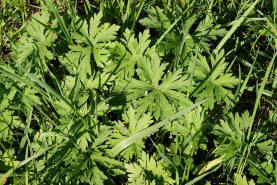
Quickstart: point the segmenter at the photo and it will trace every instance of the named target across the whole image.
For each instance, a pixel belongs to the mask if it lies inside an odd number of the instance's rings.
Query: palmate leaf
[[[246,134],[249,128],[250,115],[249,112],[245,112],[241,117],[237,112],[234,116],[231,112],[228,117],[228,121],[221,120],[220,123],[220,125],[216,125],[214,129],[215,134],[222,137],[228,137],[234,142],[238,142],[238,144],[246,140]]]
[[[246,141],[246,137],[250,122],[250,116],[249,112],[245,112],[241,117],[237,112],[234,116],[231,112],[228,116],[227,121],[223,120],[220,121],[220,124],[215,125],[213,133],[223,139],[224,138],[228,139],[228,142],[225,144],[221,144],[218,149],[219,150],[215,153],[222,155],[224,152],[225,156],[225,160],[230,159],[236,155],[237,153],[241,153],[244,145]],[[232,163],[234,163],[236,158],[232,158]]]
[[[170,27],[171,24],[169,18],[164,14],[164,10],[163,10],[158,7],[152,7],[147,11],[148,13],[148,17],[144,18],[138,21],[141,23],[141,24],[149,28],[155,28],[161,30],[159,31],[165,30]]]
[[[33,105],[37,105],[36,106],[43,104],[42,103],[38,95],[36,94],[38,94],[37,90],[34,89],[29,87],[25,87],[23,92],[22,99],[22,103],[25,104],[26,108],[28,108],[30,110]]]
[[[0,112],[5,109],[10,105],[11,105],[11,103],[15,96],[17,91],[16,89],[7,84],[2,84],[0,81]]]
[[[196,29],[192,28],[197,24],[199,18],[197,14],[192,14],[185,18],[183,31],[179,31],[180,29],[174,29],[173,33],[171,32],[166,35],[165,41],[161,42],[160,46],[160,50],[167,52],[172,50],[175,55],[182,53],[184,59],[189,57],[186,55],[192,55],[192,52],[197,50],[197,48],[201,48],[205,51],[210,52],[210,46],[212,45],[212,41],[216,40],[217,38],[222,37],[226,34],[226,30],[218,24],[214,25],[215,20],[208,15],[202,20],[201,20]],[[182,51],[180,51],[180,47],[175,46],[183,45]],[[188,60],[184,63],[188,63],[190,59],[186,59]]]
[[[110,85],[111,81],[114,81],[116,75],[112,75],[107,72],[101,72],[99,71],[94,74],[92,72],[90,57],[90,56],[86,54],[91,52],[89,47],[85,47],[74,45],[76,46],[69,46],[70,49],[71,47],[71,51],[66,54],[65,56],[60,58],[60,61],[62,64],[72,76],[70,77],[72,78],[75,76],[79,76],[85,88],[93,89],[104,88],[106,87],[103,85]]]
[[[180,111],[175,114],[172,115],[166,119],[155,124],[143,130],[136,133],[120,142],[110,150],[110,152],[111,156],[115,156],[117,155],[129,146],[136,142],[137,141],[150,136],[152,134],[156,132],[161,128],[167,124],[171,122],[180,117],[186,113],[202,104],[202,103],[206,101],[207,100],[202,100],[204,101],[199,102],[187,107]]]
[[[83,57],[87,58],[88,62],[89,65],[92,55],[97,66],[103,68],[108,63],[109,59],[109,53],[108,49],[111,45],[111,41],[115,39],[118,31],[120,27],[116,25],[111,25],[108,23],[101,24],[102,13],[101,12],[97,14],[96,14],[90,19],[89,24],[85,21],[80,21],[82,22],[78,24],[79,30],[78,28],[77,32],[73,33],[73,37],[77,43],[82,44],[83,49],[87,50],[85,51],[87,52],[83,53]],[[80,50],[74,50],[74,49],[71,51],[76,51],[78,52]]]
[[[235,183],[235,185],[255,185],[255,182],[251,179],[249,182],[246,178],[246,176],[242,176],[241,174],[235,173],[234,177]]]
[[[224,55],[223,49],[215,58],[212,56],[210,57],[210,61],[207,61],[206,57],[199,55],[199,59],[196,64],[194,74],[194,78],[197,85],[198,83],[198,87],[195,91],[195,97],[199,100],[206,98],[210,98],[204,105],[210,109],[213,109],[215,102],[220,103],[222,100],[228,105],[233,97],[232,92],[228,88],[233,88],[238,83],[238,79],[237,79],[231,75],[233,74],[225,72],[228,64],[223,60],[225,60]],[[193,67],[191,64],[188,71],[192,72]]]
[[[184,91],[185,93],[189,83],[186,76],[181,74],[181,69],[173,73],[169,72],[165,74],[166,64],[160,62],[160,57],[156,54],[152,54],[152,58],[141,57],[139,61],[139,68],[137,71],[139,78],[139,80],[133,78],[130,82],[127,87],[127,98],[130,100],[137,100],[138,114],[142,114],[148,111],[153,114],[157,121],[159,118],[163,119],[169,116],[176,110],[176,106],[181,105],[190,105],[191,103],[185,96]]]
[[[201,107],[199,107],[187,113],[186,114],[170,124],[169,124],[164,127],[174,135],[179,136],[174,139],[174,143],[172,142],[170,147],[172,152],[173,151],[184,153],[187,155],[194,155],[196,152],[198,148],[200,148],[204,150],[207,149],[206,143],[207,138],[202,134],[202,129],[205,118],[205,113]],[[185,142],[187,141],[189,137],[193,137],[189,142]],[[175,143],[177,142],[178,144]]]
[[[92,111],[98,115],[103,115],[110,108],[107,102],[102,102],[102,99],[97,99],[96,93],[95,89],[100,89],[98,88],[106,89],[104,85],[105,81],[107,85],[111,83],[108,79],[112,80],[115,78],[105,73],[97,73],[93,76],[95,77],[91,76],[90,77],[87,81],[87,82],[86,86],[81,85],[80,79],[78,82],[78,76],[65,76],[65,77],[61,84],[62,93],[70,102],[74,103],[79,110],[80,115],[85,115]],[[54,103],[54,108],[56,109],[57,113],[61,115],[62,116],[68,116],[73,113],[73,112],[70,106],[63,102],[58,99],[55,99],[53,103]],[[94,103],[92,104],[88,102],[91,100],[97,103],[96,108]],[[94,99],[89,99],[89,95],[93,95]]]
[[[254,151],[267,156],[268,158],[272,158],[273,154],[273,144],[272,140],[268,140],[267,135],[263,133],[258,131],[252,132],[251,138],[247,139],[247,134],[251,124],[251,117],[248,111],[247,111],[240,115],[238,113],[234,114],[230,113],[225,120],[220,120],[220,124],[216,124],[214,128],[213,133],[218,136],[221,141],[226,140],[220,144],[215,152],[217,156],[218,155],[224,156],[224,161],[228,161],[228,166],[232,168],[237,163],[241,160],[240,156],[243,155],[244,148],[250,145],[251,147],[250,154],[248,155],[252,155]],[[247,159],[246,158],[246,162],[252,166],[257,165]],[[260,177],[268,180],[266,176],[262,173],[258,173],[264,177]]]
[[[99,14],[95,14],[90,20],[89,24],[85,21],[80,20],[80,19],[76,22],[78,29],[76,32],[72,33],[72,36],[75,40],[77,44],[69,46],[70,50],[65,56],[59,58],[62,65],[66,68],[71,75],[78,75],[80,78],[83,84],[87,85],[87,81],[92,74],[92,68],[94,61],[97,67],[103,68],[110,63],[110,52],[109,50],[113,45],[112,41],[116,38],[117,31],[119,30],[119,26],[115,25],[111,25],[107,23],[101,24],[102,13],[100,12]]]
[[[138,34],[138,38],[136,38],[134,34],[128,29],[127,28],[123,34],[125,38],[121,39],[121,43],[117,42],[115,43],[111,49],[112,57],[114,62],[109,65],[105,70],[107,71],[111,71],[115,69],[118,71],[117,75],[120,79],[124,79],[133,77],[135,73],[135,67],[138,63],[139,62],[139,58],[143,56],[148,56],[155,52],[154,48],[149,47],[150,45],[150,35],[149,30],[145,30],[144,32]]]
[[[186,55],[197,48],[201,48],[204,50],[209,52],[210,50],[211,41],[215,40],[219,37],[223,37],[227,33],[226,29],[220,27],[222,26],[213,22],[217,19],[209,15],[199,22],[198,26],[194,26],[199,18],[197,14],[187,14],[190,16],[180,15],[183,17],[183,21],[184,27],[182,33],[180,26],[178,25],[174,28],[172,32],[168,33],[165,37],[166,37],[165,41],[161,42],[159,49],[166,53],[172,50],[177,55],[179,51],[179,47],[175,47],[181,45],[183,38],[184,40],[184,47],[183,51]],[[169,13],[166,15],[162,9],[158,7],[152,7],[147,10],[148,16],[138,21],[148,28],[154,28],[162,34],[172,25],[173,21],[177,19],[176,15],[169,15]],[[196,29],[193,29],[192,26],[196,27]],[[175,17],[174,19],[171,17]]]
[[[130,107],[127,112],[123,115],[123,121],[118,121],[115,125],[111,140],[108,142],[113,146],[114,146],[121,141],[138,132],[146,128],[153,122],[152,117],[148,114],[144,114],[140,117],[137,113],[137,110],[134,110],[133,107]],[[135,155],[137,156],[140,155],[145,146],[143,141],[140,140],[135,143],[122,152],[121,151],[121,155],[125,158],[129,160]]]
[[[153,157],[142,151],[142,155],[138,162],[139,163],[129,163],[125,165],[125,167],[128,173],[128,184],[136,185],[137,184],[147,184],[151,185],[166,184],[171,184],[175,182],[171,177],[171,175],[170,171],[166,168],[166,164],[164,161],[160,160],[161,161],[156,161]]]
[[[87,88],[90,89],[102,89],[107,90],[107,86],[110,85],[115,81],[116,77],[116,76],[106,72],[97,72],[95,75],[90,77],[87,82]]]
[[[54,57],[53,53],[50,51],[50,47],[57,37],[57,36],[43,25],[49,25],[50,19],[50,15],[47,10],[43,6],[43,11],[41,11],[41,15],[38,13],[33,15],[33,17],[29,23],[26,27],[26,31],[14,48],[13,54],[15,55],[16,61],[19,64],[24,64],[29,66],[35,66],[33,67],[39,66],[43,71],[47,71],[47,61],[52,60]],[[38,58],[35,60],[30,60],[35,62],[35,64],[31,65],[27,62],[30,57]],[[56,26],[56,22],[52,20],[51,25],[52,29]]]
[[[40,177],[44,182],[58,183],[63,182],[66,184],[108,184],[113,182],[111,177],[119,174],[123,174],[122,170],[123,166],[121,162],[111,157],[105,152],[108,146],[105,142],[110,138],[111,130],[108,126],[100,126],[99,130],[100,130],[99,134],[93,133],[85,124],[80,130],[75,128],[70,132],[71,129],[68,129],[68,121],[66,121],[64,125],[59,125],[49,133],[42,132],[36,134],[32,147],[35,151],[43,150],[44,147],[55,144],[59,144],[59,146],[47,153],[48,160]],[[46,170],[55,166],[63,170],[51,170],[51,172],[46,172]],[[74,134],[74,138],[77,138],[76,142],[66,136]],[[76,125],[81,125],[80,123]]]
[[[60,60],[61,64],[65,67],[70,74],[75,75],[80,74],[80,76],[84,76],[88,74],[91,74],[90,55],[88,55],[88,53],[90,54],[90,48],[86,47],[83,47],[79,45],[72,45],[74,46],[69,46],[70,50],[65,56],[60,58]],[[86,67],[86,69],[82,69],[84,68],[85,65]]]
[[[6,112],[1,113],[0,116],[0,138],[3,140],[9,140],[13,137],[13,133],[11,128],[13,127],[11,122],[10,122],[12,119],[11,112],[6,111]]]
[[[223,37],[227,32],[226,29],[220,27],[222,26],[218,25],[220,24],[214,25],[214,21],[208,14],[205,19],[201,21],[194,33],[192,33],[191,37],[195,45],[197,45],[204,49],[206,51],[210,51],[210,49],[211,41],[215,40],[219,37]]]
[[[179,25],[177,23],[181,19],[182,15],[176,16],[175,14],[170,16],[165,14],[165,13],[162,8],[156,7],[152,7],[147,10],[148,16],[138,21],[141,23],[141,24],[150,29],[153,28],[158,31],[160,35],[162,35],[160,39],[162,40],[158,40],[156,44],[159,43],[157,48],[159,49],[157,50],[163,53],[169,53],[172,49],[176,55],[178,51],[178,47],[175,47],[181,45],[182,37],[181,33],[183,32],[179,29]],[[161,39],[163,37],[164,39]],[[186,28],[188,27],[187,25]]]
[[[15,115],[14,116],[14,112],[9,110],[5,110],[7,111],[0,111],[0,139],[4,141],[10,141],[14,136],[13,137],[13,132],[15,128],[24,128],[24,126],[19,117]]]
[[[87,47],[83,47],[79,45],[75,45],[73,46],[69,46],[70,50],[71,49],[65,56],[66,57],[61,57],[60,60],[61,64],[67,69],[70,74],[75,75],[79,75],[80,78],[82,82],[86,85],[88,76],[92,74],[91,65],[91,57],[90,59],[91,52],[91,48]]]

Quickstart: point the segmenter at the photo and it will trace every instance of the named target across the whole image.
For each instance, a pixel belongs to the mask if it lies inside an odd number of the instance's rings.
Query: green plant
[[[223,1],[213,0],[153,0],[67,1],[63,4],[59,1],[45,0],[40,2],[40,6],[32,1],[1,1],[1,49],[5,51],[1,53],[0,66],[0,184],[178,184],[190,185],[195,184],[277,184],[276,137],[276,55],[276,22],[277,0],[272,2],[260,0]],[[8,29],[13,22],[23,27],[16,26]]]

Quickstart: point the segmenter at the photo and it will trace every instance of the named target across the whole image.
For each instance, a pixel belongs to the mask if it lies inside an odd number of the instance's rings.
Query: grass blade
[[[263,93],[265,86],[266,82],[268,78],[274,63],[277,53],[275,53],[268,67],[265,75],[260,88],[259,89],[257,97],[255,103],[253,112],[251,118],[251,120],[248,132],[247,139],[251,138],[250,137],[251,132],[253,124],[255,118],[259,103],[260,103],[261,97]]]
[[[251,66],[251,67],[247,76],[243,83],[239,93],[239,99],[241,97],[243,93],[247,86],[247,84],[251,75],[255,64],[256,64],[258,53],[257,54],[253,63]]]
[[[215,168],[215,169],[211,171],[201,175],[197,177],[185,184],[186,185],[192,185],[196,183],[202,179],[206,176],[220,168],[221,165],[219,165],[219,166]]]
[[[173,28],[181,19],[182,17],[182,15],[178,17],[174,22],[162,35],[155,44],[154,47],[156,47],[164,38]]]
[[[228,32],[223,38],[218,45],[214,51],[215,54],[218,53],[223,46],[232,35],[242,23],[249,14],[254,8],[256,5],[260,0],[256,0],[245,12],[234,24],[230,30]]]
[[[50,9],[54,14],[58,21],[60,25],[62,30],[64,33],[66,37],[68,42],[71,44],[73,44],[73,42],[67,29],[63,20],[59,14],[57,10],[53,5],[50,0],[45,0],[45,2]]]

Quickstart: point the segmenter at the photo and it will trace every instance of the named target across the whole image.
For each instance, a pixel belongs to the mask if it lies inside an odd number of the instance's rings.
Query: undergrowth
[[[1,33],[0,90],[0,184],[123,184],[146,185],[177,184],[184,185],[201,184],[237,184],[241,185],[268,184],[277,184],[276,126],[277,116],[276,106],[277,70],[275,63],[277,38],[276,16],[277,12],[277,0],[179,0],[147,0],[50,1],[26,1],[15,0],[1,2]]]

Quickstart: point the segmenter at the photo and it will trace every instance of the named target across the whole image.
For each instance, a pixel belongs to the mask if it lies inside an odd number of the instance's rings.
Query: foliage
[[[277,106],[276,102],[277,70],[275,63],[277,37],[276,24],[277,0],[270,1],[256,0],[229,1],[215,0],[182,0],[178,1],[156,0],[64,1],[66,2],[48,0],[38,1],[17,0],[9,1],[5,0],[0,3],[0,38],[1,57],[0,62],[0,184],[164,184],[243,184],[247,185],[262,184],[277,184],[276,137]]]

